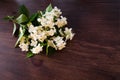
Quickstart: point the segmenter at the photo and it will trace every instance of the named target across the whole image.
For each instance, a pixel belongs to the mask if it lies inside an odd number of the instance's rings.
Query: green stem
[[[48,50],[49,46],[47,41],[46,50],[46,54],[48,57]]]

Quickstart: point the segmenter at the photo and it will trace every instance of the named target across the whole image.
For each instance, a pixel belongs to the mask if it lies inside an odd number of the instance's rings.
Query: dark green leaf
[[[29,12],[27,8],[25,8],[27,7],[23,5],[21,6],[20,6],[19,10],[19,14],[23,14],[27,17],[29,17]]]
[[[23,28],[21,26],[20,29],[19,37],[15,45],[15,47],[16,47],[23,36],[25,32],[25,29],[21,29]]]
[[[28,57],[26,58],[29,58],[35,55],[31,52],[28,52],[26,56]]]
[[[46,46],[47,44],[43,42],[40,42],[41,47],[42,46]]]
[[[49,56],[55,53],[56,49],[55,51],[55,48],[49,46],[48,48],[48,52],[47,54],[46,52],[47,56]]]
[[[16,20],[17,23],[19,24],[24,23],[28,21],[28,18],[23,14],[21,14]]]
[[[14,26],[12,35],[14,35],[16,31],[16,25],[17,24],[13,23]]]
[[[50,12],[52,9],[52,5],[50,3],[49,5],[46,9],[46,12]]]
[[[30,22],[34,21],[38,15],[38,13],[33,14],[30,18]]]
[[[13,22],[14,16],[7,16],[3,18],[5,19],[3,20],[12,20]]]
[[[37,17],[34,17],[36,18],[32,21],[31,21],[34,26],[39,26],[41,24],[37,21]]]

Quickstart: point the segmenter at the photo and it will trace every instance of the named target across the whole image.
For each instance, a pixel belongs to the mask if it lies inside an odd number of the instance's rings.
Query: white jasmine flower
[[[47,20],[52,21],[53,21],[54,17],[54,14],[51,12],[47,12],[43,15]]]
[[[44,31],[42,27],[44,26],[38,26],[37,29],[37,34],[42,34],[40,33]]]
[[[37,40],[41,42],[43,42],[47,37],[45,31],[41,31],[39,30],[34,33],[30,33],[29,38],[30,38],[35,41]]]
[[[41,42],[43,42],[47,37],[45,33],[46,32],[41,32],[38,36],[37,34],[37,39]]]
[[[57,36],[58,37],[53,37],[53,40],[56,42],[63,39],[63,37]]]
[[[22,50],[23,51],[28,51],[29,45],[28,43],[20,43],[19,46]]]
[[[63,39],[63,37],[57,36],[58,37],[54,37],[53,39],[55,42],[58,49],[59,50],[61,50],[65,47],[66,43]]]
[[[35,47],[36,46],[38,42],[34,40],[31,40],[31,44],[30,45]]]
[[[54,7],[51,12],[55,15],[54,16],[58,17],[62,14],[61,10],[56,7]]]
[[[32,25],[28,26],[28,31],[31,33],[35,33],[37,29],[37,27],[35,27],[31,24]]]
[[[58,47],[58,50],[62,50],[65,46],[66,44],[66,42],[62,40],[60,40],[58,41],[56,46]]]
[[[61,19],[57,19],[57,22],[55,23],[58,27],[59,28],[65,26],[67,23],[67,18],[66,18],[62,16],[61,15]]]
[[[48,20],[46,23],[45,27],[53,28],[54,24],[54,22]]]
[[[54,22],[44,17],[40,18],[38,18],[38,22],[40,22],[42,26],[48,27],[52,28],[54,26]]]
[[[43,17],[37,19],[38,21],[39,22],[40,22],[42,26],[46,26],[47,19]]]
[[[29,38],[30,38],[36,41],[37,39],[37,33],[30,33]]]
[[[54,35],[56,31],[55,27],[51,28],[50,30],[46,31],[46,35],[49,36],[53,36]]]
[[[70,39],[71,41],[72,39],[73,38],[75,34],[73,33],[72,32],[72,28],[70,28],[70,29],[66,27],[64,32],[66,36],[66,40]]]
[[[52,40],[48,40],[48,45],[56,49],[57,51],[57,48],[53,41]]]
[[[38,54],[42,51],[43,45],[42,47],[39,43],[37,46],[32,49],[31,50],[33,54]]]
[[[37,21],[40,22],[41,22],[41,18],[38,18]]]

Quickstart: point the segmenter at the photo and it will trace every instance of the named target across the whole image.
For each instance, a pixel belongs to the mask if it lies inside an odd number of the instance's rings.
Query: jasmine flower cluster
[[[24,29],[24,26],[19,29],[20,32],[22,36],[20,36],[18,42],[18,46],[22,49],[20,50],[25,51],[29,53],[29,55],[33,54],[31,55],[40,54],[45,48],[46,50],[46,54],[50,53],[49,52],[49,50],[48,50],[50,47],[56,50],[61,50],[66,47],[67,42],[68,40],[72,40],[75,34],[72,32],[72,28],[68,28],[67,25],[68,21],[67,23],[67,18],[62,16],[62,14],[61,10],[56,7],[52,8],[50,4],[49,7],[47,7],[46,11],[42,12],[38,12],[38,14],[41,14],[34,17],[32,18],[35,20],[28,20],[30,21],[25,23],[26,27]],[[37,22],[37,26],[35,23],[32,22],[36,21]],[[23,15],[21,16],[25,18],[25,16]],[[19,21],[20,25],[22,24]],[[24,31],[25,29],[25,33]]]

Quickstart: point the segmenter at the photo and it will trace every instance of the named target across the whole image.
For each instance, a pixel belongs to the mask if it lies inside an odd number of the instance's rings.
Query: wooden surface
[[[120,15],[119,10],[120,12],[120,5],[119,0],[0,0],[0,80],[120,80],[120,27],[119,23],[120,19]],[[12,31],[12,27],[13,29],[12,23],[4,21],[2,18],[7,15],[12,15],[16,14],[17,8],[18,10],[19,5],[24,4],[29,8],[31,12],[35,12],[39,9],[44,11],[45,7],[50,3],[52,3],[55,7],[55,5],[59,7],[63,11],[63,15],[67,17],[69,22],[69,26],[73,28],[73,29],[76,34],[74,38],[67,46],[64,50],[56,52],[56,54],[50,57],[42,56],[36,56],[32,58],[29,59],[25,57],[25,53],[20,51],[20,49],[16,48],[15,50],[14,45],[16,41],[18,39],[12,36],[11,37]]]

